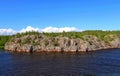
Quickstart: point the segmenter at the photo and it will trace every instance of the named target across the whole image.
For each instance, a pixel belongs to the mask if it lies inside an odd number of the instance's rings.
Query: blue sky
[[[53,27],[61,28],[64,27],[74,27],[83,30],[120,30],[120,0],[0,0],[0,29],[6,29],[10,28],[16,30],[20,30],[27,27],[27,26],[31,26],[35,28],[45,28],[50,26]]]

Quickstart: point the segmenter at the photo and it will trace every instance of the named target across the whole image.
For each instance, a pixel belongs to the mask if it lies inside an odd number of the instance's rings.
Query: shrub
[[[30,43],[30,38],[25,38],[22,42],[23,45],[29,43]]]

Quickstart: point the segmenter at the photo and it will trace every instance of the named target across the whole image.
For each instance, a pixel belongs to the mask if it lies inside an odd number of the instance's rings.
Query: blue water
[[[120,76],[120,49],[112,49],[110,50],[102,50],[94,52],[82,53],[49,53],[33,54],[31,55],[32,54],[18,53],[10,53],[4,50],[0,50],[0,76]]]

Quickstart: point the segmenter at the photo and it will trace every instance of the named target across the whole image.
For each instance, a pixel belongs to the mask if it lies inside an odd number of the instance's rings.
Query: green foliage
[[[5,45],[6,42],[10,40],[12,36],[0,36],[0,48],[3,49]]]
[[[105,36],[104,41],[108,43],[113,40],[113,38],[107,37],[106,38]]]
[[[61,32],[53,33],[55,32],[49,33],[45,32],[41,33],[33,31],[32,32],[18,33],[15,35],[13,36],[19,37],[17,38],[27,35],[37,35],[42,34],[50,37],[54,37],[59,36],[73,38],[79,38],[83,39],[83,36],[88,35],[93,35],[103,40],[104,40],[104,36],[108,35],[109,34],[114,34],[118,36],[119,38],[120,36],[120,31],[109,31],[95,30],[86,30],[88,31],[78,32],[66,32],[64,31],[60,33]]]
[[[38,45],[38,43],[34,41],[32,43],[33,47],[34,46]]]
[[[39,35],[39,32],[33,31],[31,32],[26,32],[22,33],[18,33],[14,36],[21,37],[27,35]]]
[[[104,40],[104,37],[109,34],[114,34],[118,36],[120,39],[120,31],[109,31],[95,30],[86,30],[88,31],[78,32],[69,32],[55,33],[42,33],[45,35],[50,37],[54,37],[59,36],[73,38],[79,38],[84,39],[83,36],[88,35],[93,35],[101,39],[102,40]]]
[[[61,33],[52,33],[54,32],[50,33],[44,33],[43,31],[43,35],[45,35],[51,37],[55,37],[61,35]]]
[[[4,49],[4,46],[0,46],[0,49]]]
[[[114,40],[114,38],[119,37],[115,34],[109,34],[104,37],[104,41],[108,43]]]
[[[22,42],[23,45],[29,43],[30,43],[30,38],[25,38]]]

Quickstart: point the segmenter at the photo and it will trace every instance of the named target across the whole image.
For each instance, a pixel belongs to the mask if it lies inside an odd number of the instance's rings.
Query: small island
[[[64,32],[64,31],[61,33],[46,33],[32,32],[18,33],[14,35],[10,36],[0,36],[1,41],[0,42],[0,47],[5,49],[6,50],[13,52],[30,52],[30,48],[32,45],[33,49],[33,52],[84,52],[95,51],[104,49],[119,48],[120,48],[120,31],[109,31],[93,30],[87,30],[89,31],[77,32]]]

